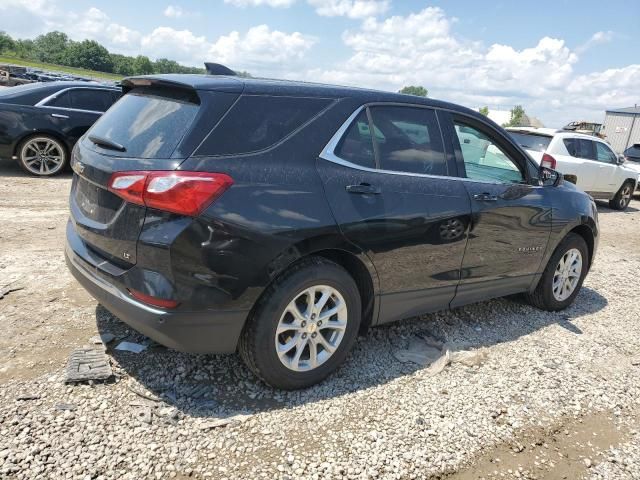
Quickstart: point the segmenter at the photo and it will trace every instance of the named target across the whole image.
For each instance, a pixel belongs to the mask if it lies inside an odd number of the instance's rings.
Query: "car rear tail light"
[[[113,173],[109,181],[108,189],[128,202],[160,210],[191,216],[197,216],[228,189],[233,183],[233,179],[226,174],[216,173],[176,171],[129,171]]]
[[[557,163],[555,158],[550,155],[546,153],[542,156],[541,162],[541,166],[547,168],[552,169],[556,169],[556,167]]]
[[[178,306],[178,302],[174,300],[165,299],[148,295],[133,289],[128,289],[129,293],[136,299],[144,303],[154,306],[168,309],[172,309]]]

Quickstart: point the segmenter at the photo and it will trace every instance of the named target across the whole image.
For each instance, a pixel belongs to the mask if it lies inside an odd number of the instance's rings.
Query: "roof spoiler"
[[[209,62],[205,62],[204,64],[208,75],[220,75],[233,76],[237,76],[236,72],[221,64]]]

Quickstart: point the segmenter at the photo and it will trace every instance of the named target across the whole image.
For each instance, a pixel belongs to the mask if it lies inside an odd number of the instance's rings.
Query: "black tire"
[[[63,172],[68,163],[69,155],[66,147],[62,141],[52,136],[45,134],[34,134],[22,140],[16,149],[17,161],[21,168],[27,173],[34,176],[45,177],[53,176]],[[53,160],[54,155],[37,160],[38,154],[29,146],[34,144],[44,146],[48,141],[56,153],[55,158],[60,160]]]
[[[632,181],[626,181],[621,187],[616,194],[613,199],[609,201],[609,205],[612,209],[621,211],[626,209],[630,202],[633,195],[634,185]]]
[[[320,382],[336,369],[345,360],[357,337],[361,320],[361,300],[357,286],[352,277],[340,265],[320,257],[312,257],[298,263],[274,282],[267,290],[253,311],[245,326],[239,342],[239,353],[246,364],[261,380],[275,388],[290,390],[305,388]],[[347,325],[342,338],[336,349],[325,361],[315,368],[303,372],[291,370],[280,361],[275,346],[277,326],[288,305],[305,290],[319,285],[325,285],[337,290],[342,296],[347,306]]]
[[[589,269],[589,259],[588,248],[586,243],[582,236],[574,233],[569,233],[559,244],[550,259],[534,292],[527,295],[528,301],[534,306],[542,310],[553,311],[563,310],[573,303],[581,288],[585,277]],[[567,298],[561,301],[556,298],[553,293],[553,281],[555,272],[558,265],[563,256],[571,249],[575,249],[579,250],[582,258],[582,270],[577,284],[571,295]]]

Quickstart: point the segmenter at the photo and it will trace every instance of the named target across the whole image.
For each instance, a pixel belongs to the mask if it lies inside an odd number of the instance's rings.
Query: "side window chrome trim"
[[[354,111],[341,126],[323,149],[319,156],[322,159],[350,168],[367,172],[414,177],[440,179],[465,180],[467,179],[457,176],[433,175],[388,170],[365,167],[348,161],[337,156],[335,153],[336,148],[350,126],[360,113],[369,106],[401,106],[434,109],[428,106],[415,105],[409,104],[385,103],[373,103],[360,106]]]
[[[69,110],[96,113],[105,113],[102,112],[87,110],[76,109],[63,107],[57,107],[46,104],[59,96],[69,91],[76,90],[96,90],[110,92],[116,92],[117,94],[117,89],[108,88],[104,87],[75,86],[62,89],[44,98],[38,102],[33,106],[37,107],[41,107],[62,108]]]

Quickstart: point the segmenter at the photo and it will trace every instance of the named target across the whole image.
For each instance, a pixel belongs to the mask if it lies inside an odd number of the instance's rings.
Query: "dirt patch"
[[[543,427],[526,428],[520,431],[516,437],[509,441],[498,445],[483,453],[471,462],[469,467],[445,477],[448,480],[472,480],[506,478],[517,478],[529,480],[540,479],[556,480],[584,478],[590,469],[605,459],[604,454],[610,447],[622,444],[629,438],[629,422],[634,425],[639,425],[637,415],[626,416],[624,425],[619,417],[610,412],[600,412],[577,418],[562,418],[556,423]]]

